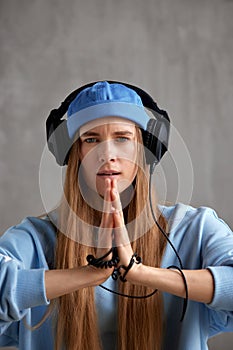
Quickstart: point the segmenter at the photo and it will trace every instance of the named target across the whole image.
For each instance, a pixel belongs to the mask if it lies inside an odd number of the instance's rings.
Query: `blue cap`
[[[93,120],[100,118],[112,116],[124,118],[134,122],[143,129],[146,130],[149,117],[145,110],[140,97],[135,91],[127,87],[122,84],[114,83],[111,84],[106,81],[99,82],[81,91],[71,103],[69,106],[67,113],[67,125],[69,136],[72,139],[81,126]]]

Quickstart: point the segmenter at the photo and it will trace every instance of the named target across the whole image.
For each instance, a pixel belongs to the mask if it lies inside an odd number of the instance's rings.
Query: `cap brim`
[[[72,115],[68,117],[67,123],[68,133],[70,138],[73,139],[75,135],[80,128],[82,126],[91,121],[101,118],[113,116],[116,117],[120,117],[131,121],[138,125],[142,129],[146,130],[148,122],[150,118],[143,108],[138,106],[134,104],[123,102],[104,102],[106,103],[99,104],[85,108]]]

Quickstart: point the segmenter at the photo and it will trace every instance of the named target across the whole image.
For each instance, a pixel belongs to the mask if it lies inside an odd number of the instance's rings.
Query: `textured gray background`
[[[72,90],[90,81],[106,79],[126,81],[141,86],[156,98],[160,106],[168,110],[174,126],[178,130],[190,152],[194,171],[193,193],[190,203],[195,206],[202,205],[214,207],[221,217],[233,227],[232,208],[232,159],[233,141],[232,137],[233,61],[233,1],[227,0],[95,0],[49,0],[0,0],[0,7],[0,123],[0,229],[2,233],[7,227],[16,223],[26,215],[36,215],[44,211],[41,199],[38,176],[41,157],[45,144],[44,123],[49,110],[59,105],[60,101]],[[210,349],[232,350],[232,335],[228,334],[211,340]]]

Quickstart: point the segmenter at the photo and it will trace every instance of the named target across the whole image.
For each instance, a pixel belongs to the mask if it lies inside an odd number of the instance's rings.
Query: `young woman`
[[[150,185],[151,169],[158,160],[148,161],[154,146],[149,150],[145,150],[146,139],[145,134],[149,121],[139,94],[124,84],[111,82],[98,82],[78,91],[69,103],[68,120],[62,121],[67,131],[53,148],[66,148],[64,162],[68,163],[64,187],[64,195],[58,208],[44,217],[27,217],[19,225],[9,228],[0,239],[0,293],[0,346],[15,346],[22,350],[52,349],[87,350],[93,349],[148,350],[202,350],[207,349],[208,337],[223,331],[233,331],[233,236],[231,230],[216,214],[212,209],[202,207],[197,209],[181,204],[169,207],[157,205],[154,190]],[[65,142],[65,138],[72,143],[71,150]],[[155,127],[155,136],[160,135]]]

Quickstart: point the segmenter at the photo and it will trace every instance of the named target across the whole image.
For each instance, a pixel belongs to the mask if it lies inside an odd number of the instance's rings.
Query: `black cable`
[[[102,288],[114,294],[125,297],[135,299],[143,299],[148,298],[154,295],[158,290],[156,289],[151,293],[144,296],[142,296],[128,295],[123,293],[117,292],[106,287],[102,285],[98,285]]]
[[[155,223],[160,231],[164,236],[169,244],[173,250],[179,262],[180,267],[173,265],[170,266],[166,269],[171,269],[171,268],[179,270],[183,279],[185,288],[185,297],[184,299],[182,315],[180,321],[182,322],[184,318],[186,311],[188,303],[188,288],[186,279],[184,274],[182,270],[183,269],[183,265],[180,257],[175,247],[169,238],[168,234],[165,232],[158,222],[155,216],[152,203],[152,177],[154,169],[153,163],[150,167],[149,188],[149,201],[152,217]],[[107,291],[120,296],[135,299],[144,299],[152,296],[159,290],[157,289],[156,289],[151,293],[147,295],[143,296],[128,295],[123,293],[117,292],[106,287],[102,285],[99,285],[101,288],[106,290]],[[110,251],[106,254],[109,255]],[[116,254],[116,249],[115,252]]]
[[[118,281],[117,280],[119,276],[122,282],[126,282],[125,278],[128,272],[134,263],[135,261],[137,264],[141,263],[141,257],[137,256],[136,252],[133,254],[129,264],[127,267],[123,265],[120,265],[117,269],[117,263],[120,260],[117,254],[117,248],[115,247],[110,249],[105,255],[97,259],[96,259],[91,255],[87,255],[87,260],[89,264],[94,266],[98,268],[109,267],[110,267],[114,266],[114,270],[111,275],[114,281]],[[102,288],[114,294],[125,297],[135,299],[144,299],[150,297],[155,294],[158,290],[156,289],[151,293],[144,296],[142,296],[130,295],[119,292],[117,292],[106,287],[102,285],[98,285]],[[103,259],[109,255],[113,250],[113,260],[116,261],[116,264],[111,264],[111,261],[105,261],[101,260]],[[126,271],[122,277],[120,271],[122,267]]]
[[[182,270],[183,270],[183,265],[180,257],[175,247],[169,238],[168,235],[163,229],[158,222],[155,216],[152,203],[152,188],[151,183],[152,185],[152,177],[154,169],[154,165],[151,165],[150,169],[149,188],[149,199],[152,216],[155,223],[168,242],[172,248],[179,262],[180,266],[180,269],[178,266],[174,265],[167,267],[167,269],[171,269],[171,268],[179,270],[183,279],[184,284],[185,288],[185,297],[183,303],[183,308],[182,315],[180,321],[181,322],[183,321],[186,311],[188,303],[188,288],[186,278]]]
[[[152,203],[152,181],[153,167],[151,167],[150,170],[149,187],[149,200],[151,212],[153,219],[155,223],[159,229],[162,234],[163,234],[167,241],[169,243],[173,250],[179,262],[181,269],[183,269],[183,267],[181,259],[176,249],[173,244],[169,238],[168,234],[165,232],[158,222],[155,216]]]
[[[184,284],[185,288],[185,292],[186,296],[184,300],[183,305],[182,315],[180,321],[181,322],[183,321],[186,311],[188,303],[188,288],[186,279],[184,274],[182,270],[178,267],[174,265],[170,265],[172,266],[167,267],[167,269],[176,269],[180,272],[183,279]]]

